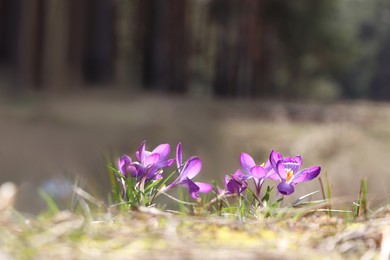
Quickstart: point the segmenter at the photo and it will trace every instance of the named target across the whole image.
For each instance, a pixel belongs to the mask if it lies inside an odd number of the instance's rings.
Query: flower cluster
[[[129,155],[122,155],[118,160],[118,179],[122,186],[122,196],[125,200],[129,200],[126,195],[129,188],[135,188],[133,187],[129,187],[127,180],[135,180],[135,186],[138,191],[144,192],[149,187],[157,187],[156,183],[160,183],[164,177],[163,174],[164,169],[170,167],[176,160],[176,171],[178,175],[177,179],[167,186],[160,185],[160,189],[156,191],[160,193],[178,186],[187,187],[192,198],[197,199],[199,198],[198,193],[209,193],[212,189],[212,185],[205,183],[192,181],[192,179],[198,175],[202,168],[202,162],[199,157],[193,156],[183,162],[182,155],[182,146],[179,142],[176,149],[176,159],[169,159],[170,149],[170,144],[161,144],[159,145],[151,151],[146,151],[146,142],[143,142],[136,153],[137,160],[133,161]],[[154,198],[157,193],[152,191]],[[165,185],[165,181],[161,183]]]
[[[279,182],[277,188],[279,192],[284,195],[290,195],[295,191],[294,186],[299,183],[309,181],[313,179],[319,175],[321,170],[321,166],[314,166],[300,170],[302,163],[302,156],[288,157],[283,157],[282,154],[272,150],[269,156],[268,161],[264,164],[257,165],[252,157],[246,153],[242,153],[240,157],[240,163],[242,170],[238,170],[230,176],[226,176],[225,179],[226,193],[230,194],[235,193],[239,194],[243,192],[248,185],[248,180],[252,179],[256,189],[256,196],[259,197],[262,185],[267,178],[271,180],[278,180]]]
[[[310,181],[319,175],[321,171],[321,166],[314,166],[301,170],[302,162],[302,156],[288,157],[283,157],[283,155],[273,150],[272,149],[268,161],[264,164],[257,165],[252,157],[246,153],[241,153],[240,160],[241,170],[238,170],[233,174],[230,177],[226,176],[225,179],[226,193],[242,193],[248,185],[248,180],[252,179],[256,189],[256,196],[259,197],[261,188],[266,178],[267,179],[280,181],[277,187],[279,192],[284,195],[290,195],[295,191],[294,186],[301,182]]]
[[[176,187],[184,187],[188,189],[190,196],[194,199],[199,199],[199,193],[209,193],[214,188],[211,184],[193,181],[202,169],[202,162],[200,158],[196,156],[192,156],[183,162],[182,145],[179,143],[176,148],[176,158],[170,159],[170,144],[160,144],[151,151],[146,150],[146,142],[143,142],[136,153],[136,160],[134,160],[128,155],[122,155],[118,160],[118,167],[116,171],[116,179],[120,184],[121,196],[123,200],[137,204],[148,205],[152,205],[153,200],[156,196]],[[321,170],[320,166],[314,166],[304,169],[300,169],[302,165],[302,156],[288,157],[283,157],[282,154],[272,150],[266,163],[261,164],[257,164],[253,158],[248,153],[241,153],[240,158],[240,168],[233,174],[225,176],[224,182],[225,186],[223,190],[218,189],[219,196],[232,195],[241,195],[244,191],[248,189],[248,182],[253,181],[255,191],[250,193],[259,199],[262,185],[266,179],[279,181],[277,188],[278,192],[283,195],[289,195],[294,192],[296,184],[311,180],[318,176]],[[164,174],[165,169],[172,166],[176,162],[175,170],[169,175]],[[167,184],[168,180],[176,174],[176,179]]]
[[[202,162],[200,158],[195,156],[190,157],[188,160],[183,163],[182,158],[182,147],[180,143],[178,143],[176,151],[176,158],[177,170],[179,174],[178,178],[169,185],[164,189],[167,190],[173,188],[177,186],[182,186],[188,188],[189,191],[192,198],[197,199],[199,198],[198,194],[199,192],[204,193],[209,193],[212,189],[212,185],[210,184],[198,182],[193,182],[192,180],[201,170],[202,166]]]
[[[145,147],[147,143],[143,142],[136,153],[136,157],[139,161],[132,161],[131,157],[127,155],[123,155],[119,158],[118,163],[118,169],[120,174],[125,178],[132,177],[138,180],[151,181],[156,180],[162,178],[162,169],[171,166],[175,160],[168,158],[170,152],[170,148],[169,144],[162,144],[158,146],[152,151],[146,151]]]

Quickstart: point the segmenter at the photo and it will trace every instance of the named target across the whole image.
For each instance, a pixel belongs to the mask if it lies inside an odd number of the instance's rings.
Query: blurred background
[[[173,151],[177,142],[182,141],[186,155],[199,154],[205,162],[201,180],[222,179],[223,175],[233,173],[238,167],[239,155],[243,150],[253,155],[259,163],[265,161],[271,149],[276,149],[287,155],[302,154],[305,166],[321,164],[333,184],[335,196],[357,196],[361,177],[368,176],[370,189],[381,200],[388,199],[390,174],[386,163],[390,155],[390,108],[386,101],[390,99],[390,2],[386,0],[300,0],[292,1],[270,0],[0,0],[0,182],[13,181],[19,186],[17,205],[21,210],[36,212],[43,207],[36,190],[42,188],[58,200],[69,198],[71,184],[77,179],[88,190],[105,199],[110,188],[105,170],[106,159],[125,152],[133,154],[142,140],[147,140],[149,150],[161,143],[170,142]],[[303,185],[300,194],[319,188],[318,182]]]

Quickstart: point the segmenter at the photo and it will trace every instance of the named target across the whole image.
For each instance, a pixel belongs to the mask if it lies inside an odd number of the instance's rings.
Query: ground
[[[253,220],[245,222],[229,220],[214,216],[183,216],[147,209],[140,209],[127,213],[118,213],[108,212],[92,219],[82,215],[63,211],[54,215],[32,219],[11,218],[3,212],[0,216],[0,258],[5,259],[87,259],[95,258],[104,259],[202,259],[206,257],[210,259],[379,259],[389,259],[390,249],[390,216],[388,211],[382,211],[380,215],[368,220],[358,219],[352,222],[335,216],[331,217],[325,214],[316,214],[295,218]]]
[[[390,155],[390,105],[383,103],[357,102],[341,102],[326,104],[257,100],[217,100],[136,94],[138,95],[88,92],[76,95],[41,95],[14,99],[4,98],[0,104],[0,183],[11,181],[16,184],[16,212],[6,201],[6,195],[0,192],[0,259],[7,259],[73,259],[105,258],[116,259],[130,258],[157,259],[197,259],[206,257],[212,259],[233,258],[260,259],[388,259],[390,244],[389,190],[390,176],[387,162]],[[133,155],[142,140],[147,140],[148,148],[167,142],[174,148],[177,142],[182,142],[185,156],[200,155],[205,165],[198,180],[209,181],[214,178],[221,186],[223,176],[234,172],[239,166],[239,154],[244,151],[251,154],[259,163],[266,160],[271,148],[289,155],[302,154],[305,166],[321,165],[323,181],[327,175],[333,188],[333,209],[351,209],[352,202],[357,200],[361,177],[367,177],[369,185],[369,210],[367,218],[352,219],[336,213],[331,217],[325,213],[295,214],[281,218],[253,219],[242,222],[211,215],[187,216],[141,208],[128,212],[119,212],[112,209],[106,199],[109,187],[105,166],[107,157],[112,158],[124,152]],[[70,202],[74,182],[103,202],[96,211],[67,211],[69,205],[60,201]],[[38,194],[38,189],[43,189],[58,203],[62,210],[43,213],[38,216],[28,214],[40,212],[47,207]],[[318,181],[298,185],[293,198],[320,188]]]

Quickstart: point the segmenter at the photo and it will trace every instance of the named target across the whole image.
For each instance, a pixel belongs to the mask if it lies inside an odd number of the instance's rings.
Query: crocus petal
[[[132,163],[131,157],[125,154],[121,156],[119,160],[119,163],[122,165],[128,165]]]
[[[163,178],[163,175],[161,173],[157,173],[154,178],[154,180],[159,180]]]
[[[191,157],[184,166],[183,169],[180,174],[180,179],[182,180],[185,178],[193,179],[200,171],[202,167],[202,162],[200,158],[198,157]]]
[[[248,185],[246,181],[244,181],[237,179],[232,175],[232,179],[229,179],[229,180],[226,185],[227,194],[235,194],[239,195],[241,193],[246,189]]]
[[[276,168],[275,170],[276,172],[279,176],[281,180],[286,180],[286,173],[284,165],[282,161],[278,161],[276,164]]]
[[[168,144],[161,144],[157,146],[152,152],[153,153],[158,153],[160,155],[160,159],[161,161],[165,161],[169,155],[170,151],[170,145]]]
[[[191,196],[193,199],[197,199],[199,198],[198,193],[200,189],[193,181],[188,178],[187,177],[186,182],[187,186],[189,190],[189,192]]]
[[[157,169],[155,167],[151,167],[153,168],[148,169],[147,173],[145,179],[146,177],[147,182],[149,180],[155,179],[155,178],[157,174]]]
[[[135,165],[129,165],[131,166],[127,167],[127,172],[130,174],[127,176],[126,177],[130,176],[134,178],[137,178],[141,173],[142,172],[138,171],[137,167],[133,166]]]
[[[253,177],[258,179],[263,178],[265,177],[267,173],[265,169],[263,167],[259,166],[255,166],[250,169],[250,173]]]
[[[240,160],[241,167],[247,174],[251,174],[250,173],[251,168],[255,166],[256,165],[254,160],[249,154],[245,153],[241,153]]]
[[[134,163],[127,168],[127,172],[134,178],[142,177],[144,174],[146,170],[145,169],[143,166],[137,163]]]
[[[280,176],[278,175],[274,169],[271,169],[267,174],[266,178],[268,178],[272,180],[280,180]]]
[[[277,188],[280,193],[284,195],[289,195],[293,193],[294,191],[294,186],[291,184],[289,184],[285,182],[282,182],[278,184]]]
[[[277,162],[283,159],[283,156],[279,153],[273,150],[272,150],[269,157],[269,161],[272,166],[274,169],[275,170],[277,169],[277,165],[276,167]]]
[[[136,151],[136,156],[139,161],[142,162],[144,161],[145,157],[145,151],[146,141],[143,141],[140,146],[137,152]]]
[[[239,168],[232,176],[233,178],[241,180],[246,180],[252,177],[247,175],[245,175]]]
[[[127,168],[132,162],[131,158],[127,155],[123,154],[118,160],[118,169],[121,174],[126,177]]]
[[[145,158],[144,162],[143,163],[144,166],[150,166],[155,164],[159,162],[160,158],[160,155],[157,153],[153,153],[155,154],[152,154]]]
[[[302,165],[302,156],[297,156],[293,158],[301,167]]]
[[[199,157],[191,157],[185,164],[183,168],[179,173],[179,174],[178,178],[169,185],[168,184],[167,190],[169,186],[169,190],[170,189],[177,186],[187,186],[188,179],[190,179],[196,176],[200,171],[202,167],[202,163]]]
[[[270,160],[266,160],[268,161],[264,164],[263,168],[268,172],[272,169],[273,169],[272,164],[271,166]]]
[[[315,178],[320,174],[321,168],[320,166],[314,166],[305,169],[299,172],[292,177],[291,182],[294,185],[301,182],[305,182],[311,180]]]
[[[224,178],[224,181],[226,187],[230,179],[228,175],[227,174]]]
[[[160,161],[154,166],[158,168],[163,168],[170,167],[173,163],[176,160],[172,159],[168,159],[170,160]]]
[[[265,164],[263,168],[266,170],[267,174],[266,173],[266,178],[268,178],[272,180],[280,180],[280,178],[278,174],[276,173],[271,164],[269,160],[265,163]]]
[[[239,194],[240,192],[240,186],[235,180],[231,179],[227,182],[226,188],[229,194],[236,194],[234,193]]]
[[[247,178],[248,180],[248,176],[243,174],[244,173],[240,170],[237,170],[236,172],[229,177],[230,176],[225,176],[225,181],[226,193],[229,194],[239,194],[243,192],[247,187],[248,185],[246,181]]]
[[[179,169],[181,167],[182,163],[182,146],[180,142],[177,146],[176,151],[176,158],[177,168]]]
[[[204,193],[208,193],[212,190],[213,186],[211,184],[199,182],[195,182],[195,183],[199,188],[199,192]]]
[[[282,160],[285,168],[288,169],[292,170],[295,173],[297,173],[302,164],[302,158],[301,156],[297,156],[295,157],[287,157]]]

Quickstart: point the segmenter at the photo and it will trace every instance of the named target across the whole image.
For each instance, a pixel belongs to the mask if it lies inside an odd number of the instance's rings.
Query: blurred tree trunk
[[[268,31],[264,30],[262,10],[263,11],[262,1],[254,0],[242,0],[242,12],[240,24],[240,32],[238,50],[238,79],[237,83],[238,95],[248,97],[269,94],[270,78],[268,59],[267,53],[268,47],[264,39],[268,39],[266,32]]]
[[[6,23],[7,25],[6,18],[7,20],[6,13],[7,15],[6,6],[6,0],[0,0],[0,65],[3,63],[5,63],[7,59],[7,48],[6,43],[7,39],[6,30]]]
[[[377,67],[374,74],[373,79],[371,83],[371,97],[377,100],[390,100],[390,35],[388,35],[386,40],[382,47],[381,51],[379,52],[377,57],[378,61]]]
[[[139,3],[139,17],[138,21],[142,24],[142,37],[141,41],[143,46],[143,82],[146,89],[153,89],[166,90],[172,92],[186,92],[188,83],[188,53],[186,13],[187,9],[187,1],[183,0],[145,0]]]
[[[18,43],[20,28],[21,13],[20,9],[22,0],[1,0],[0,29],[1,59],[2,66],[1,69],[1,77],[4,84],[5,82],[5,92],[12,94],[16,94],[19,89],[16,84],[17,65],[18,55]]]
[[[69,5],[68,0],[45,0],[45,11],[46,9],[45,17],[43,41],[43,47],[44,45],[42,56],[42,84],[43,88],[56,91],[59,90],[63,90],[69,86],[67,81],[68,77],[67,65],[68,37],[68,27],[69,23],[68,19],[69,15],[68,16]]]
[[[17,88],[17,92],[31,91],[39,88],[41,81],[41,65],[42,45],[42,41],[44,18],[44,13],[43,0],[18,0],[13,7],[20,11],[20,22],[18,32],[18,36],[15,43],[17,49],[16,54],[17,80],[16,84]],[[14,24],[8,24],[13,29]]]
[[[68,81],[72,88],[80,88],[84,84],[83,69],[83,61],[85,50],[85,45],[86,24],[87,4],[87,0],[68,0],[68,4],[69,10],[68,14],[69,32],[69,37],[67,54],[67,69],[69,72],[69,76],[70,76]]]
[[[133,89],[135,85],[139,85],[140,81],[140,77],[139,75],[141,70],[139,64],[139,58],[137,55],[138,50],[135,49],[134,42],[135,38],[139,37],[136,33],[133,21],[135,21],[136,7],[137,1],[135,0],[130,1],[126,0],[117,0],[116,9],[116,31],[116,46],[115,71],[115,77],[119,87],[129,89],[129,85]]]
[[[166,30],[167,34],[168,59],[169,63],[168,70],[168,90],[172,92],[183,93],[187,91],[188,85],[188,51],[188,39],[190,36],[188,33],[188,26],[186,18],[187,16],[187,10],[188,2],[185,0],[171,0],[172,6],[168,9],[169,13],[167,17],[168,21]]]
[[[267,55],[270,45],[266,42],[268,32],[265,27],[266,22],[263,16],[263,5],[264,1],[252,0],[233,1],[231,0],[213,0],[211,8],[211,16],[218,25],[217,36],[217,46],[215,62],[215,72],[213,85],[214,95],[222,97],[250,97],[269,94],[271,85],[270,60],[271,56]]]
[[[251,96],[255,93],[256,87],[255,83],[256,79],[256,62],[260,57],[260,50],[259,29],[260,25],[257,20],[257,11],[259,2],[250,0],[241,0],[241,5],[243,14],[240,18],[239,25],[239,33],[237,50],[238,54],[237,81],[237,96]]]
[[[217,28],[216,37],[217,45],[215,61],[215,72],[213,86],[215,96],[227,97],[230,96],[235,96],[237,92],[237,53],[236,49],[237,39],[237,32],[234,27],[238,23],[234,21],[233,11],[238,11],[234,6],[234,1],[228,0],[213,0],[211,8],[211,16],[216,22],[218,26]]]
[[[139,79],[145,89],[184,93],[191,87],[203,88],[217,96],[228,97],[246,97],[272,95],[305,96],[312,79],[326,74],[333,64],[337,65],[346,56],[335,53],[338,48],[327,18],[332,17],[332,0],[311,1],[255,0],[212,0],[208,1],[182,0],[0,0],[0,63],[1,77],[14,74],[17,82],[15,91],[36,90],[42,87],[53,90],[64,90],[76,85],[82,86],[86,82],[96,85],[102,83],[117,83],[128,86],[131,77]],[[337,58],[325,58],[333,55]]]
[[[93,83],[105,83],[113,81],[114,71],[114,66],[113,62],[115,57],[115,36],[114,32],[115,18],[115,4],[113,0],[88,0],[87,14],[86,35],[83,70],[87,81]]]

